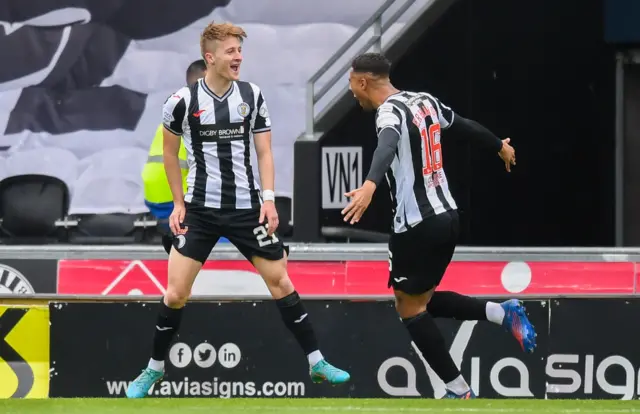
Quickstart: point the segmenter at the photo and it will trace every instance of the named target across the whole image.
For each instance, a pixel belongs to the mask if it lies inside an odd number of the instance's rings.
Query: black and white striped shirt
[[[434,215],[457,209],[455,201],[449,190],[448,182],[443,168],[441,143],[440,142],[441,130],[449,128],[454,121],[454,112],[430,94],[402,91],[390,96],[376,111],[376,125],[378,136],[387,128],[392,128],[399,136],[398,144],[389,170],[386,175],[391,192],[392,202],[394,209],[394,232],[400,233]]]
[[[251,82],[235,81],[226,94],[219,97],[208,88],[203,78],[190,87],[185,87],[169,97],[163,106],[163,122],[165,127],[174,134],[182,136],[187,154],[188,168],[186,202],[212,208],[239,209],[259,208],[262,202],[258,183],[254,178],[251,162],[252,138],[254,133],[270,131],[271,124],[266,103],[259,87]]]

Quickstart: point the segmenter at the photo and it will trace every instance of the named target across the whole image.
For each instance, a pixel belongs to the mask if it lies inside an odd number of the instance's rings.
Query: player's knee
[[[292,293],[295,289],[290,279],[285,271],[283,275],[276,280],[272,287],[273,291],[278,291],[277,297],[283,297],[287,296]]]
[[[398,314],[401,318],[410,318],[418,315],[427,311],[427,302],[424,297],[420,296],[413,295],[409,295],[403,292],[395,291],[395,304],[396,310]]]
[[[166,292],[164,296],[164,303],[170,308],[176,309],[184,307],[187,301],[189,296],[188,292],[181,291],[178,289],[172,289],[169,287]]]
[[[258,258],[254,262],[273,297],[277,299],[289,295],[294,291],[294,287],[287,273],[286,266],[286,261],[284,258],[280,260],[274,261]]]
[[[275,272],[272,277],[265,280],[273,296],[277,298],[286,296],[290,294],[294,291],[294,287],[286,271],[286,267],[282,267],[279,271]]]
[[[399,316],[404,319],[413,317],[418,315],[427,311],[426,306],[417,304],[409,303],[404,303],[396,301],[396,309]]]

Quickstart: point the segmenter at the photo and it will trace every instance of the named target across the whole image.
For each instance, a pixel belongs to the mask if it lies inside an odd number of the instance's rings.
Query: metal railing
[[[524,261],[529,262],[605,262],[612,263],[621,262],[640,263],[640,248],[574,247],[492,247],[458,246],[455,251],[453,261],[492,262]],[[161,245],[95,245],[51,244],[49,245],[0,245],[0,260],[62,260],[66,259],[79,260],[166,260],[168,256]],[[384,243],[352,243],[348,244],[336,243],[319,244],[293,243],[290,246],[290,259],[296,261],[339,261],[388,261],[388,245]],[[234,246],[225,243],[214,248],[208,259],[212,260],[246,260]]]
[[[97,302],[146,303],[156,304],[162,299],[164,295],[146,295],[142,296],[130,295],[88,295],[40,294],[0,294],[0,304],[7,306],[44,305],[51,303],[84,302]],[[518,297],[524,300],[546,300],[563,298],[584,299],[637,299],[640,295],[636,293],[591,294],[551,293],[545,295],[520,293]],[[304,300],[325,301],[329,300],[342,301],[391,301],[395,298],[391,292],[383,295],[361,295],[337,294],[315,295],[299,294]],[[189,298],[189,303],[202,302],[216,302],[220,303],[237,302],[250,302],[273,301],[272,295],[246,295],[230,296],[196,295]],[[514,294],[496,294],[494,295],[473,295],[473,297],[481,299],[512,299]]]
[[[403,0],[386,0],[363,24],[327,61],[307,82],[306,112],[306,128],[305,135],[307,139],[313,139],[315,132],[315,123],[316,119],[315,112],[316,105],[320,99],[322,99],[348,71],[351,65],[350,60],[342,65],[325,85],[316,92],[316,84],[320,78],[336,64],[339,59],[344,57],[346,52],[371,28],[373,28],[373,36],[359,49],[350,56],[354,57],[367,52],[371,47],[376,52],[382,52],[382,35],[414,4],[416,0],[404,0],[404,2],[392,16],[388,18],[383,26],[382,21],[382,15],[393,5]]]

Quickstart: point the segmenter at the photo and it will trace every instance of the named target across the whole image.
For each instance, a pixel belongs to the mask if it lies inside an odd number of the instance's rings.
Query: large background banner
[[[247,33],[241,70],[242,79],[259,85],[264,94],[273,125],[273,150],[276,158],[277,194],[291,198],[293,189],[293,144],[305,127],[305,85],[308,80],[381,4],[382,0],[327,0],[320,2],[281,0],[271,0],[267,3],[253,0],[189,0],[187,4],[167,0],[109,1],[77,0],[11,0],[0,2],[0,49],[12,62],[0,67],[0,155],[5,148],[12,153],[33,150],[51,153],[51,147],[68,151],[64,158],[68,164],[53,169],[71,186],[86,172],[85,164],[93,164],[96,159],[116,160],[112,150],[123,150],[131,162],[143,154],[139,167],[143,166],[149,146],[161,120],[162,106],[168,96],[185,85],[187,66],[201,57],[199,35],[208,23],[228,21],[243,27]],[[136,169],[131,165],[121,168],[119,172],[131,172]],[[411,12],[423,6],[426,0],[418,0]],[[98,212],[102,205],[94,202],[90,207]],[[282,71],[282,62],[292,62],[286,71]],[[344,88],[348,82],[345,77],[337,87]],[[35,153],[31,159],[41,159],[41,153]],[[346,62],[352,56],[342,56],[341,63]],[[306,38],[304,43],[291,40]],[[76,170],[75,162],[83,163]],[[411,16],[410,11],[400,22]],[[35,168],[26,164],[22,169]]]
[[[170,397],[363,397],[372,398],[397,397],[442,397],[445,388],[434,376],[427,364],[417,353],[391,302],[307,301],[307,307],[319,337],[322,351],[329,361],[351,372],[352,382],[344,387],[311,384],[306,358],[282,323],[279,312],[274,303],[268,301],[251,303],[194,303],[187,306],[178,338],[170,350],[167,362],[167,376],[153,391],[153,395]],[[127,385],[148,362],[154,329],[157,305],[140,303],[118,304],[69,303],[51,305],[52,397],[122,397]],[[499,327],[486,322],[440,321],[451,353],[466,377],[481,396],[489,398],[512,397],[545,397],[544,373],[548,344],[548,304],[544,302],[527,302],[529,312],[538,329],[539,353],[532,355],[524,354],[514,339]]]

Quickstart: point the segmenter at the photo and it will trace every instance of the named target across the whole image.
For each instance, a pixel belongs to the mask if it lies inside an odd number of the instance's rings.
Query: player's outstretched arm
[[[454,131],[474,142],[487,149],[496,151],[505,164],[505,168],[509,173],[511,170],[511,166],[515,164],[515,149],[509,145],[510,140],[509,138],[502,140],[495,135],[488,129],[477,122],[463,117],[456,113],[454,120],[449,127],[449,130]]]
[[[386,126],[378,132],[378,145],[375,151],[369,172],[362,186],[345,194],[345,196],[351,199],[349,204],[343,209],[341,213],[344,217],[344,221],[353,225],[358,222],[368,207],[375,191],[394,159],[400,136],[396,128],[391,126]]]
[[[366,180],[374,183],[377,187],[389,169],[394,158],[400,137],[395,128],[388,127],[380,131],[378,138],[378,144],[374,153],[370,169],[368,174]]]
[[[488,129],[479,123],[473,120],[465,118],[456,113],[454,120],[449,128],[449,130],[466,138],[488,149],[493,150],[497,153],[502,149],[503,143],[499,138]]]

